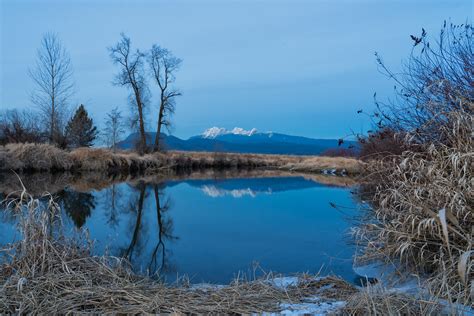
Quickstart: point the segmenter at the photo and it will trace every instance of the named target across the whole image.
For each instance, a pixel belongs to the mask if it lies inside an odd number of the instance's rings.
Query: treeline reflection
[[[54,196],[61,208],[77,229],[83,229],[91,216],[95,212],[101,212],[107,226],[102,229],[114,232],[118,235],[115,245],[107,245],[112,255],[124,257],[128,259],[136,269],[143,273],[153,274],[157,276],[168,273],[173,272],[174,268],[170,262],[171,250],[167,247],[167,243],[179,238],[173,234],[173,221],[170,215],[171,198],[166,194],[164,183],[148,184],[142,181],[132,184],[114,184],[104,190],[97,192],[79,192],[66,188],[58,192]]]

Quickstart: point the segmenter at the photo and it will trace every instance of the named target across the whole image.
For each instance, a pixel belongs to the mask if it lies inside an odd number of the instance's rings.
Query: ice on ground
[[[205,283],[200,283],[196,284],[192,284],[190,287],[191,289],[196,290],[204,290],[206,291],[211,290],[215,290],[222,289],[226,287],[225,285],[221,285]]]
[[[270,281],[274,286],[281,289],[285,289],[289,287],[290,286],[295,286],[297,285],[299,280],[298,277],[277,277],[279,278],[274,278],[271,280]]]
[[[301,315],[305,314],[318,315],[326,315],[330,313],[333,313],[342,308],[347,304],[343,301],[336,301],[332,302],[328,301],[322,301],[321,299],[314,297],[311,302],[298,303],[290,304],[279,304],[282,310],[279,314],[288,315]]]
[[[388,264],[381,262],[374,262],[369,264],[358,266],[354,266],[353,269],[355,273],[362,277],[371,278],[376,278],[379,284],[387,288],[392,292],[412,294],[418,293],[420,291],[419,280],[413,276],[409,276],[402,278],[399,277],[397,266],[393,264]]]

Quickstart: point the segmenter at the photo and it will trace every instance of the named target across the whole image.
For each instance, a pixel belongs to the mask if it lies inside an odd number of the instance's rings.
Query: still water
[[[63,220],[68,231],[87,230],[94,243],[94,253],[127,257],[136,271],[141,273],[158,274],[168,282],[174,282],[177,278],[186,275],[192,282],[227,283],[240,274],[252,277],[268,270],[286,275],[302,272],[336,274],[350,281],[357,277],[352,270],[352,257],[354,249],[347,234],[355,211],[355,204],[348,187],[328,186],[302,176],[208,179],[167,180],[156,182],[139,181],[116,183],[101,189],[80,189],[69,186],[60,189],[54,194],[64,213]],[[14,228],[14,220],[4,215],[0,225],[0,243],[10,242],[19,237]],[[331,207],[330,202],[344,207],[337,209]]]

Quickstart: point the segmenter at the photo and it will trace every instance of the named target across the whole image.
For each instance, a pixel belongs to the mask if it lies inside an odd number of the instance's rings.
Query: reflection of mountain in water
[[[192,180],[182,181],[194,187],[199,187],[203,193],[211,197],[231,196],[235,198],[240,198],[246,196],[254,197],[260,194],[272,194],[272,193],[316,187],[322,186],[322,185],[302,177],[269,177],[265,178],[249,178],[227,179],[197,180]],[[173,182],[167,182],[168,187],[173,185],[182,182]]]
[[[248,196],[255,197],[258,193],[249,188],[243,189],[224,190],[219,188],[214,185],[205,185],[201,187],[201,190],[207,195],[214,198],[229,195],[235,198],[239,198],[244,196]],[[272,193],[270,189],[267,193],[270,194]]]

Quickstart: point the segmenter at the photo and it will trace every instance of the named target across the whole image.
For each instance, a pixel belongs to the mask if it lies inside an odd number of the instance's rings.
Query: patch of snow
[[[279,304],[282,310],[279,314],[286,315],[300,315],[304,314],[319,315],[326,315],[330,313],[333,313],[342,308],[347,304],[343,301],[336,301],[332,302],[326,301],[321,301],[319,298],[315,297],[309,302],[298,303],[288,304]]]
[[[236,135],[240,135],[251,136],[258,132],[256,128],[254,128],[250,129],[252,130],[245,130],[242,128],[235,127],[230,133]]]
[[[279,278],[274,278],[271,280],[270,281],[274,286],[280,289],[286,289],[290,286],[295,286],[297,285],[299,280],[298,277],[277,277]]]
[[[204,131],[202,135],[203,138],[215,138],[220,135],[226,134],[227,132],[228,131],[224,128],[213,127]]]
[[[369,264],[358,266],[354,266],[353,269],[355,273],[362,277],[373,278],[377,279],[380,284],[394,292],[409,293],[415,293],[420,290],[419,281],[416,277],[407,277],[402,279],[398,277],[397,268],[395,265],[391,265],[381,262],[374,262]]]
[[[223,135],[231,134],[236,135],[251,136],[257,133],[257,129],[255,128],[250,129],[252,130],[246,130],[242,128],[236,127],[235,128],[231,130],[227,130],[226,128],[213,127],[204,131],[201,135],[204,138],[210,138],[212,139],[217,137]]]
[[[205,290],[205,291],[222,289],[226,287],[227,286],[221,285],[212,284],[206,283],[199,283],[197,284],[192,284],[190,287],[191,289],[196,290]]]

